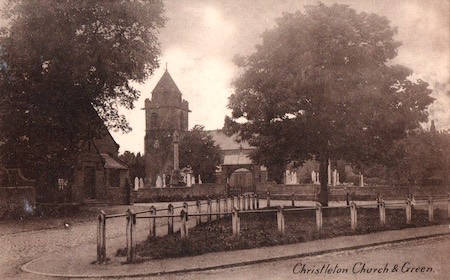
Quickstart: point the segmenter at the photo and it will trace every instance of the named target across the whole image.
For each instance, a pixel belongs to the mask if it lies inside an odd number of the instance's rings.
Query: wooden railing
[[[359,208],[379,208],[379,214],[380,224],[383,228],[386,224],[386,208],[405,209],[405,214],[406,224],[411,224],[412,220],[412,210],[414,205],[423,205],[427,206],[428,216],[428,221],[433,222],[434,218],[434,203],[447,203],[447,216],[450,220],[450,195],[437,197],[428,197],[428,199],[418,199],[410,196],[403,201],[384,201],[379,195],[373,203],[366,203],[357,205],[355,201],[348,202],[344,205],[340,206],[323,206],[317,202],[314,207],[295,207],[296,202],[292,195],[291,203],[291,207],[287,208],[281,205],[271,206],[271,196],[269,192],[266,195],[266,207],[261,209],[260,206],[260,198],[255,194],[236,196],[213,200],[209,199],[205,201],[196,201],[195,204],[189,204],[185,202],[180,206],[175,207],[170,203],[166,209],[156,209],[153,205],[146,211],[135,212],[129,209],[125,214],[107,215],[102,210],[98,218],[97,245],[97,259],[98,263],[105,263],[107,259],[106,254],[106,221],[109,219],[125,217],[127,221],[126,234],[127,262],[134,262],[136,259],[136,225],[138,219],[149,219],[149,237],[156,237],[156,223],[157,219],[167,219],[168,234],[174,234],[174,219],[179,217],[180,225],[180,238],[185,239],[189,237],[187,222],[190,217],[195,217],[197,226],[202,223],[201,217],[206,216],[208,223],[215,219],[226,216],[231,216],[232,230],[232,235],[237,236],[240,234],[240,218],[241,214],[252,213],[276,213],[276,219],[278,230],[281,234],[285,234],[285,213],[290,212],[315,211],[316,226],[316,230],[322,230],[323,224],[323,209],[337,209],[342,208],[350,210],[350,222],[351,230],[355,231],[358,223],[357,219],[358,217],[357,212]],[[174,214],[174,209],[182,208],[180,215]],[[202,205],[206,205],[206,212],[202,212]],[[158,214],[158,212],[166,212],[166,214]],[[215,204],[215,209],[213,212],[213,204]]]

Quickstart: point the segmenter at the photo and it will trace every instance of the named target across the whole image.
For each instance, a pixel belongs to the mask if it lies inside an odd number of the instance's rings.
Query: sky
[[[165,0],[166,27],[160,30],[158,35],[161,45],[160,67],[144,84],[134,84],[141,93],[140,99],[134,102],[135,110],[121,110],[129,122],[133,132],[126,133],[110,131],[120,147],[120,152],[128,151],[143,153],[145,130],[144,99],[151,98],[151,92],[167,67],[169,72],[183,94],[183,98],[188,101],[190,106],[189,127],[199,124],[209,130],[223,128],[225,115],[231,115],[226,106],[228,98],[233,92],[232,82],[239,74],[239,69],[233,64],[233,57],[238,54],[248,55],[255,51],[255,47],[260,41],[260,36],[265,30],[275,28],[275,19],[281,17],[283,13],[303,10],[304,5],[317,4],[317,0]],[[398,49],[398,57],[392,62],[412,68],[415,78],[420,78],[429,83],[436,100],[429,110],[431,119],[435,119],[437,130],[450,129],[450,0],[322,0],[323,4],[330,5],[334,3],[347,4],[358,12],[375,13],[381,16],[386,16],[391,22],[391,26],[399,28],[396,38],[404,44]]]
[[[143,108],[145,98],[151,98],[151,92],[163,73],[167,65],[169,72],[190,105],[189,128],[199,123],[209,130],[222,128],[225,116],[231,114],[227,107],[227,99],[233,92],[232,81],[239,75],[239,70],[232,61],[235,54],[248,55],[254,52],[256,44],[260,43],[260,36],[265,30],[274,28],[276,18],[281,17],[284,12],[292,12],[303,9],[304,5],[317,4],[317,1],[298,0],[189,0],[183,1],[165,0],[165,15],[168,19],[165,28],[160,30],[159,36],[162,53],[160,60],[161,67],[145,83],[135,85],[141,92],[141,97],[135,104],[135,109],[122,111],[129,121],[132,128],[131,133],[112,132],[113,136],[120,146],[120,151],[144,152],[145,118]],[[435,102],[430,108],[430,118],[435,120],[437,129],[450,129],[450,83],[449,79],[450,45],[449,0],[337,0],[331,1],[323,0],[323,4],[330,5],[334,3],[347,4],[358,12],[376,13],[381,16],[386,16],[391,22],[391,26],[398,27],[397,39],[403,43],[394,62],[411,68],[414,72],[414,76],[428,82],[434,91]]]

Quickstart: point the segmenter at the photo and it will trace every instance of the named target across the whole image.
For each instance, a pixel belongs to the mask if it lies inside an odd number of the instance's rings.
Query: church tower
[[[151,187],[156,187],[157,177],[172,174],[173,170],[178,168],[174,153],[179,152],[174,150],[174,146],[177,146],[178,137],[188,130],[188,121],[189,105],[187,101],[182,99],[182,94],[166,68],[165,72],[153,90],[151,100],[147,99],[145,101],[146,133],[144,143],[145,152],[146,180],[146,186]]]

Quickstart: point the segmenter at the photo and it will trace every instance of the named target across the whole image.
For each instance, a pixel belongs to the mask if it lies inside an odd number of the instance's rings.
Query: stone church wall
[[[202,184],[200,185],[194,185],[191,187],[179,187],[157,188],[144,188],[140,189],[136,192],[135,203],[151,202],[172,201],[195,200],[200,199],[215,198],[219,197],[224,198],[227,194],[227,186],[218,184]]]

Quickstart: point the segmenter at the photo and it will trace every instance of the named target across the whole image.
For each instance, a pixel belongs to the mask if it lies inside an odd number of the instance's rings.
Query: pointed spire
[[[163,75],[155,87],[152,92],[154,94],[172,94],[181,95],[181,93],[167,69],[167,65],[166,64],[166,69]]]

